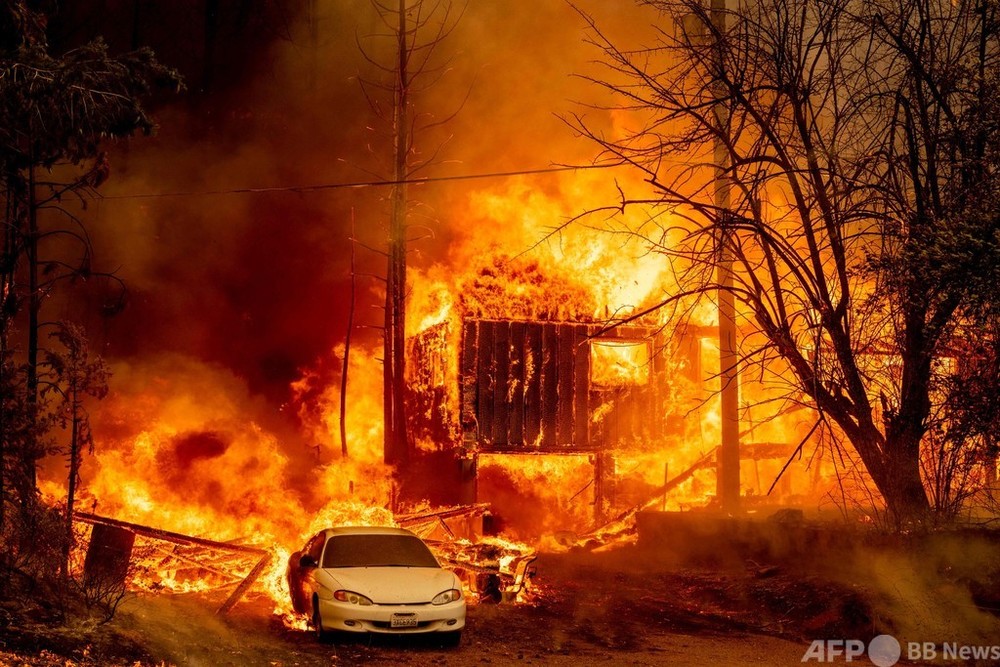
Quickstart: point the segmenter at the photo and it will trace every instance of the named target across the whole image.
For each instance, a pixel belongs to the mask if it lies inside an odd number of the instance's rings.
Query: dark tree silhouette
[[[386,293],[384,314],[383,349],[384,458],[386,463],[406,465],[414,445],[407,431],[405,366],[406,316],[406,276],[408,233],[407,215],[411,203],[408,198],[406,182],[419,175],[437,161],[442,144],[428,154],[418,151],[415,144],[417,138],[426,131],[446,123],[457,111],[443,118],[427,112],[417,113],[415,109],[417,97],[440,79],[448,67],[448,59],[440,57],[439,48],[455,28],[463,13],[449,0],[372,0],[372,5],[381,20],[382,31],[368,38],[375,43],[370,47],[361,46],[363,56],[380,76],[361,79],[363,90],[371,108],[388,132],[392,147],[392,159],[384,178],[394,183],[390,197],[390,210],[387,239]],[[379,58],[378,42],[392,42],[393,58]]]
[[[23,388],[25,398],[4,395],[1,426],[21,418],[9,412],[22,405],[33,420],[39,415],[40,315],[44,300],[65,280],[72,278],[92,279],[103,275],[92,266],[92,251],[85,223],[62,204],[67,198],[88,196],[108,177],[109,165],[101,146],[105,141],[152,130],[153,124],[140,101],[158,86],[179,87],[177,73],[159,64],[148,49],[112,57],[100,39],[58,56],[50,54],[44,32],[44,17],[17,0],[11,0],[0,5],[0,195],[3,199],[3,234],[0,243],[0,349],[4,374],[18,371],[12,333],[17,332],[27,338],[23,354],[24,384],[5,377],[0,385],[6,389]],[[34,503],[36,462],[45,452],[35,428],[24,431],[30,436],[16,443],[7,439],[8,428],[0,428],[0,453],[6,464],[0,468],[0,492],[9,490],[4,476],[14,468],[23,484],[17,500],[23,505]],[[112,310],[121,304],[108,304]]]
[[[640,168],[654,191],[650,197],[623,198],[622,207],[637,202],[663,206],[657,233],[641,232],[651,243],[686,267],[691,292],[721,289],[731,293],[755,337],[742,342],[746,361],[785,364],[792,391],[800,392],[853,446],[896,522],[925,518],[930,508],[920,470],[921,448],[944,371],[940,360],[953,353],[956,329],[984,299],[994,299],[998,250],[998,76],[1000,61],[997,3],[980,1],[714,0],[726,21],[711,21],[709,4],[693,0],[648,0],[662,16],[655,44],[636,48],[615,43],[587,15],[593,43],[602,50],[606,74],[590,79],[617,98],[616,110],[634,112],[638,129],[624,136],[606,136],[580,115],[569,122],[602,147],[603,157]],[[724,177],[732,193],[728,208],[713,202],[711,185],[718,160],[712,142],[724,145]],[[713,272],[722,252],[733,260],[733,284],[720,286]],[[686,237],[680,244],[665,242],[672,224]]]

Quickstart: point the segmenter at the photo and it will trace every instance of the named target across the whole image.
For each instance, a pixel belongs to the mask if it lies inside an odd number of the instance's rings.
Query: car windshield
[[[364,534],[366,535],[339,535],[331,537],[328,541],[323,556],[322,568],[362,567],[439,567],[438,563],[426,545],[418,537],[407,535]]]

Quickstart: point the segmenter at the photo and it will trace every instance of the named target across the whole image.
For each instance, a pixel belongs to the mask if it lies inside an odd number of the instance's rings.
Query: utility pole
[[[735,302],[733,292],[733,261],[728,241],[730,233],[728,227],[731,203],[730,182],[728,174],[731,164],[727,141],[717,137],[714,143],[714,157],[716,168],[714,198],[719,217],[716,236],[718,261],[716,270],[718,286],[718,320],[720,348],[721,418],[721,444],[717,459],[717,495],[725,512],[732,513],[740,510],[739,383]],[[726,31],[727,19],[727,0],[711,0],[710,19],[716,35],[716,66],[720,74],[725,66],[723,37]],[[727,104],[721,99],[727,94],[722,83],[717,86],[714,111],[720,128],[728,128],[730,116]]]

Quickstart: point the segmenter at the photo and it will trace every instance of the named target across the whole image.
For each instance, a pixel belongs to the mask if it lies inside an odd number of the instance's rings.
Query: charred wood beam
[[[264,555],[269,553],[266,549],[222,542],[185,535],[110,518],[82,512],[78,512],[74,515],[76,520],[91,524],[102,524],[127,529],[139,535],[150,538],[187,546],[195,545],[223,551],[260,555]]]
[[[785,459],[796,450],[796,445],[787,443],[743,443],[740,448],[740,458],[752,460]]]
[[[573,443],[580,448],[587,448],[591,447],[590,428],[590,423],[592,412],[590,404],[590,372],[591,351],[587,336],[587,329],[579,327],[574,331],[573,348],[574,382],[574,426]]]
[[[271,554],[266,553],[257,563],[251,571],[236,588],[223,604],[217,611],[217,615],[224,615],[228,613],[263,573],[272,560]]]
[[[556,340],[556,395],[557,429],[555,445],[560,448],[566,447],[578,447],[585,444],[576,442],[574,435],[575,420],[574,415],[575,402],[574,397],[575,380],[574,371],[577,343],[575,337],[575,332],[582,327],[562,323],[557,329]]]
[[[525,443],[524,429],[525,409],[525,383],[526,379],[525,346],[525,326],[523,322],[512,322],[510,328],[510,336],[509,353],[510,359],[508,384],[509,404],[509,433],[508,442],[513,446],[523,447]]]
[[[395,519],[401,526],[428,521],[465,516],[470,517],[482,515],[489,511],[489,504],[485,503],[480,503],[475,505],[461,506],[435,511],[396,515]]]
[[[495,447],[509,447],[517,443],[513,443],[510,438],[509,429],[511,419],[510,404],[510,323],[497,323],[494,327],[494,344],[492,357],[493,381],[494,388],[493,397],[493,429],[492,442]]]
[[[523,429],[523,443],[526,448],[536,447],[541,443],[542,405],[542,377],[543,373],[542,330],[540,326],[528,326],[525,331],[524,353],[525,365],[525,386],[524,393],[525,409]]]
[[[662,500],[663,495],[687,480],[698,470],[714,466],[718,448],[700,456],[692,465],[670,480],[650,493],[649,499],[638,504],[620,513],[609,521],[582,536],[585,539],[597,537],[602,531],[608,528],[631,518],[639,512],[649,508]]]
[[[558,418],[558,354],[557,346],[558,336],[557,326],[552,324],[544,324],[542,330],[541,371],[542,375],[541,404],[541,449],[554,450],[559,443],[557,438]]]
[[[168,557],[161,562],[161,567],[169,567],[169,563],[170,559],[175,559],[191,567],[182,569],[201,569],[221,577],[235,581],[240,581],[242,577],[218,568],[214,563],[210,565],[198,559],[161,546],[156,546],[155,549]]]
[[[478,437],[479,443],[493,444],[494,430],[493,426],[495,394],[496,390],[495,367],[495,360],[493,356],[494,343],[496,324],[483,322],[479,326],[479,330],[477,354],[477,384],[478,388],[477,399]]]

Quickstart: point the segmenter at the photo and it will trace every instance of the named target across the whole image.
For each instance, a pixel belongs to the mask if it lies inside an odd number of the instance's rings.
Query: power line
[[[320,184],[297,186],[282,186],[218,190],[123,194],[119,195],[96,195],[99,199],[108,200],[167,198],[228,195],[233,194],[256,194],[290,192],[309,192],[339,189],[355,189],[401,185],[408,185],[452,181],[460,181],[552,173],[583,170],[613,168],[622,165],[614,164],[570,166],[461,175],[397,180],[386,180]]]

